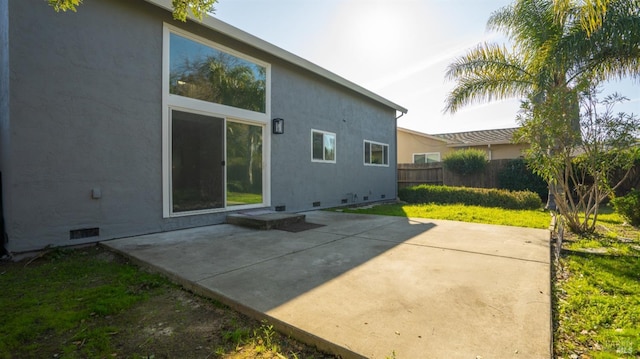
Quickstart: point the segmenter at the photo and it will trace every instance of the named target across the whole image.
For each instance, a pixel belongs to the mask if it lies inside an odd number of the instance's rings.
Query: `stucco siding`
[[[12,20],[9,43],[11,58],[10,132],[11,176],[5,186],[5,194],[10,193],[10,207],[5,213],[10,251],[22,251],[40,248],[46,245],[66,245],[223,222],[226,214],[220,213],[165,219],[162,215],[162,43],[163,21],[171,22],[171,14],[145,2],[118,0],[104,1],[96,0],[83,4],[76,13],[55,13],[46,3],[36,0],[10,1],[9,8]],[[70,230],[99,227],[101,236],[70,241]],[[91,198],[94,187],[103,193],[100,199]],[[47,24],[45,31],[32,23]]]
[[[12,194],[12,214],[6,218],[11,250],[18,251],[41,247],[42,243],[56,245],[80,243],[84,240],[70,241],[69,230],[100,227],[100,239],[161,230],[161,178],[159,170],[161,162],[161,95],[162,25],[152,7],[137,2],[117,1],[92,1],[82,5],[76,13],[55,13],[45,2],[31,1],[10,1],[11,25],[10,39],[11,63],[11,120],[12,175],[9,190]],[[102,191],[102,199],[92,199],[91,193],[94,188]]]
[[[0,0],[0,190],[4,193],[0,197],[1,201],[0,206],[0,224],[0,249],[5,247],[4,230],[4,216],[10,212],[10,207],[5,205],[10,203],[11,197],[9,191],[4,191],[2,187],[6,188],[10,177],[9,155],[10,151],[9,100],[10,96],[9,91],[10,87],[9,74],[9,25],[8,0]]]
[[[523,152],[528,145],[522,144],[493,144],[489,146],[487,145],[472,146],[468,147],[456,147],[457,150],[465,148],[471,148],[476,149],[482,151],[486,153],[488,158],[492,160],[511,159],[519,158],[523,156]]]
[[[526,149],[527,145],[521,144],[501,144],[499,145],[491,145],[492,159],[496,160],[505,159],[513,159],[523,157],[523,151]]]
[[[445,157],[446,154],[452,150],[451,148],[447,147],[446,142],[402,131],[398,131],[398,148],[397,159],[398,163],[413,163],[413,153],[440,153],[441,159]]]
[[[283,204],[288,211],[311,210],[315,201],[323,208],[340,204],[347,194],[357,195],[360,203],[366,195],[369,201],[396,198],[395,111],[364,96],[338,86],[254,48],[192,22],[182,23],[173,21],[169,12],[141,0],[95,0],[84,2],[77,13],[56,13],[42,0],[0,1],[0,19],[11,18],[0,25],[1,75],[10,78],[0,85],[1,166],[5,200],[5,216],[9,250],[15,252],[38,249],[47,245],[62,246],[176,229],[221,223],[225,220],[226,212],[163,218],[163,131],[162,74],[163,22],[168,23],[250,56],[272,64],[271,117],[285,118],[285,134],[266,137],[265,145],[271,143],[271,208]],[[311,162],[311,128],[337,133],[337,162],[333,164]],[[389,167],[370,167],[363,164],[363,139],[389,144]],[[100,236],[70,240],[70,230],[99,227]],[[100,198],[91,198],[94,189],[101,193]]]
[[[396,182],[395,129],[394,110],[373,103],[361,97],[319,81],[313,76],[281,66],[277,62],[273,67],[272,89],[273,93],[272,116],[285,119],[285,134],[272,136],[272,193],[275,206],[285,205],[287,210],[297,211],[310,208],[314,202],[321,202],[320,208],[340,205],[343,198],[361,203],[366,195],[369,201],[385,199],[396,198]],[[319,163],[311,161],[311,129],[336,133],[336,163]],[[365,166],[363,155],[363,140],[367,140],[389,144],[389,167]]]

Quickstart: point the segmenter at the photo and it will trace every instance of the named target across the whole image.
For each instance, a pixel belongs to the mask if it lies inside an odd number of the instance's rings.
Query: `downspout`
[[[396,164],[396,168],[394,172],[395,188],[394,193],[395,191],[394,197],[396,201],[399,200],[398,195],[398,156],[397,152],[398,144],[398,135],[397,137],[398,132],[397,127],[398,129],[397,123],[398,119],[404,116],[405,112],[401,112],[400,115],[395,118],[395,134],[394,153],[396,158],[395,162]]]

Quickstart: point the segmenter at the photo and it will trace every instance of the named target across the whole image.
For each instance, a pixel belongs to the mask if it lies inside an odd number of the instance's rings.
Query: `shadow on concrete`
[[[161,271],[189,287],[189,283],[203,287],[218,295],[221,300],[229,299],[243,304],[256,311],[267,312],[325,283],[334,279],[410,239],[433,228],[435,224],[414,222],[402,218],[325,212],[313,212],[308,214],[308,222],[325,225],[319,228],[296,233],[277,230],[255,230],[226,225],[210,226],[148,235],[109,241],[105,245],[134,258]]]
[[[318,228],[296,233],[277,230],[255,230],[226,225],[211,226],[108,241],[105,245],[163,273],[189,289],[216,299],[258,319],[267,319],[279,330],[344,358],[385,358],[394,353],[400,358],[429,358],[510,357],[517,353],[518,358],[549,358],[551,338],[550,293],[550,253],[548,231],[522,228],[422,219],[314,211],[305,213],[309,222],[325,225]]]

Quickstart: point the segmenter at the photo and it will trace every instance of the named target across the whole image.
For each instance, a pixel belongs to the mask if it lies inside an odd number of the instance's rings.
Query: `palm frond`
[[[493,44],[481,44],[456,60],[447,69],[446,77],[451,80],[455,80],[457,84],[447,98],[445,111],[454,113],[462,106],[475,102],[509,98],[521,96],[532,87],[533,75],[527,71],[526,64],[519,58],[509,53],[506,48]]]

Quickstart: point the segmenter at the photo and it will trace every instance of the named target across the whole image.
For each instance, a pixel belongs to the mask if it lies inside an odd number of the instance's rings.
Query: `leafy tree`
[[[173,14],[174,19],[182,21],[186,21],[188,13],[190,12],[199,19],[202,20],[203,16],[208,12],[213,12],[214,8],[213,7],[217,0],[172,0]],[[83,0],[47,0],[48,4],[53,7],[56,12],[76,11],[78,6],[82,4]]]
[[[593,89],[594,85],[603,80],[628,76],[640,78],[640,0],[517,0],[512,4],[494,12],[488,22],[488,27],[505,32],[513,45],[512,49],[495,44],[481,44],[450,65],[447,72],[447,77],[458,82],[446,100],[446,111],[454,112],[463,106],[478,101],[490,101],[496,99],[519,98],[524,100],[522,119],[538,121],[540,132],[526,131],[520,139],[532,144],[540,143],[538,156],[551,156],[556,152],[579,144],[581,140],[580,125],[580,95]],[[549,200],[552,207],[555,196],[554,184],[564,182],[565,178],[552,178]],[[565,197],[559,196],[558,201],[564,201]],[[565,172],[553,174],[560,176]]]
[[[524,137],[534,139],[525,154],[533,170],[554,185],[558,210],[563,216],[567,225],[573,232],[581,233],[594,232],[600,203],[614,194],[615,190],[625,181],[634,165],[638,150],[636,137],[640,132],[640,121],[637,117],[623,113],[614,114],[614,106],[626,99],[616,94],[608,96],[599,101],[593,88],[580,94],[582,109],[580,125],[580,137],[578,142],[566,133],[573,133],[574,129],[571,124],[549,113],[557,110],[552,107],[539,107],[525,106],[521,115],[521,133]],[[624,176],[615,178],[618,170],[624,171]]]

